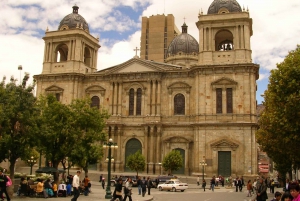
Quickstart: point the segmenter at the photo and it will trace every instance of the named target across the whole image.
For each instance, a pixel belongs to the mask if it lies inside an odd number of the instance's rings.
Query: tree
[[[175,171],[182,167],[183,163],[183,159],[179,151],[177,150],[173,150],[165,156],[163,160],[162,165],[165,171],[168,171],[169,175],[170,173],[171,175],[172,171]]]
[[[140,150],[137,151],[137,152],[128,156],[126,166],[130,168],[130,169],[135,171],[137,174],[138,177],[138,172],[140,171],[144,171],[145,169],[146,162],[145,161],[145,157],[142,155]]]
[[[300,98],[300,46],[298,45],[296,49],[292,51],[291,50],[282,63],[277,64],[277,68],[271,71],[268,88],[264,94],[264,100],[263,104],[265,108],[261,115],[259,122],[260,127],[257,133],[257,142],[261,145],[263,150],[267,152],[268,156],[271,157],[276,164],[282,164],[279,167],[280,171],[285,171],[292,168],[299,168],[300,164],[300,159],[297,155],[297,151],[300,143],[300,106],[299,102]],[[283,175],[287,172],[281,172]]]
[[[95,156],[95,152],[91,155],[89,151],[96,150],[92,149],[98,141],[105,139],[105,134],[102,129],[105,127],[105,121],[108,117],[107,113],[96,108],[90,108],[90,100],[86,99],[77,99],[72,101],[70,105],[66,105],[56,100],[56,99],[52,94],[45,97],[41,96],[39,101],[39,105],[41,109],[40,127],[42,132],[39,136],[39,151],[43,153],[48,161],[51,161],[52,167],[57,168],[60,162],[64,161],[67,156],[71,163],[87,169],[87,165],[83,165],[91,161],[91,158]],[[98,160],[102,153],[98,151],[96,153],[101,153],[96,156]],[[55,181],[58,181],[58,175],[55,173]]]
[[[20,158],[26,161],[28,160],[33,152],[33,148],[31,148],[35,146],[36,139],[36,135],[38,132],[37,121],[37,117],[39,113],[38,109],[36,106],[36,99],[34,96],[33,91],[35,86],[35,82],[28,86],[27,85],[29,78],[29,74],[26,73],[23,79],[21,84],[16,84],[17,80],[12,77],[9,83],[5,84],[5,76],[0,84],[0,154],[0,162],[7,160],[10,162],[9,170],[10,172],[10,177],[13,179],[16,160]]]

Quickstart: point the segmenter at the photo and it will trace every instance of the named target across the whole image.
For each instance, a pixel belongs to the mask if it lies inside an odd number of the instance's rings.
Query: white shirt
[[[58,190],[66,190],[66,184],[59,184]]]
[[[73,180],[72,184],[73,188],[78,188],[80,185],[80,180],[78,176],[79,175],[75,175],[73,178]]]

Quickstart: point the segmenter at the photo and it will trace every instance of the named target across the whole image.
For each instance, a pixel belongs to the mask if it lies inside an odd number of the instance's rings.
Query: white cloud
[[[53,0],[49,1],[39,0],[2,0],[0,10],[0,24],[1,28],[0,33],[0,74],[9,76],[14,74],[18,79],[19,75],[17,68],[19,64],[23,65],[23,71],[28,71],[32,75],[41,73],[44,47],[44,43],[42,39],[43,35],[37,37],[39,33],[43,33],[48,26],[50,31],[57,30],[59,23],[63,17],[72,12],[72,7],[75,3],[80,7],[79,12],[86,20],[89,24],[91,32],[95,36],[100,36],[100,43],[101,47],[98,54],[98,69],[102,69],[125,61],[131,58],[135,55],[134,48],[140,46],[140,31],[131,31],[139,28],[141,18],[138,20],[132,18],[130,13],[120,13],[120,8],[125,6],[130,7],[136,11],[142,6],[149,5],[143,12],[142,16],[148,16],[159,14],[173,14],[175,18],[175,22],[180,31],[185,17],[185,21],[188,26],[188,32],[199,41],[198,31],[195,24],[198,20],[198,13],[202,10],[205,15],[212,1],[214,0],[197,1],[191,0],[123,0],[92,0],[88,1],[80,0]],[[300,31],[300,20],[298,12],[300,8],[300,0],[294,0],[284,1],[274,0],[238,0],[241,6],[250,9],[250,15],[253,19],[253,35],[251,39],[252,54],[254,62],[260,64],[261,69],[265,69],[260,76],[260,80],[264,80],[268,78],[268,71],[276,67],[276,63],[281,62],[288,53],[289,50],[295,49],[296,45],[300,43],[300,39],[299,35]],[[114,38],[104,38],[103,34],[110,30],[115,30]],[[133,34],[121,40],[115,36],[124,36],[124,32]]]

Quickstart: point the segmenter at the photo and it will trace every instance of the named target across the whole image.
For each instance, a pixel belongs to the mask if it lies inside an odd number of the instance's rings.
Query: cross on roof
[[[136,55],[137,57],[137,51],[141,50],[136,47],[134,50],[136,53],[135,57]]]

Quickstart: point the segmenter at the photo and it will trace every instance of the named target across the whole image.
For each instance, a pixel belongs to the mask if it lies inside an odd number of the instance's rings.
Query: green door
[[[178,148],[174,149],[178,151],[179,151],[183,159],[182,167],[176,171],[172,171],[172,174],[176,175],[177,174],[184,174],[185,166],[185,150]]]
[[[127,158],[128,156],[135,153],[139,150],[142,152],[142,146],[139,140],[138,140],[134,138],[132,139],[131,139],[126,143],[125,156],[125,165],[124,163],[125,167],[125,172],[134,172],[131,170],[127,167],[126,168]]]
[[[222,175],[224,178],[224,176],[226,177],[231,176],[231,152],[229,151],[219,151],[218,154],[218,175]]]

